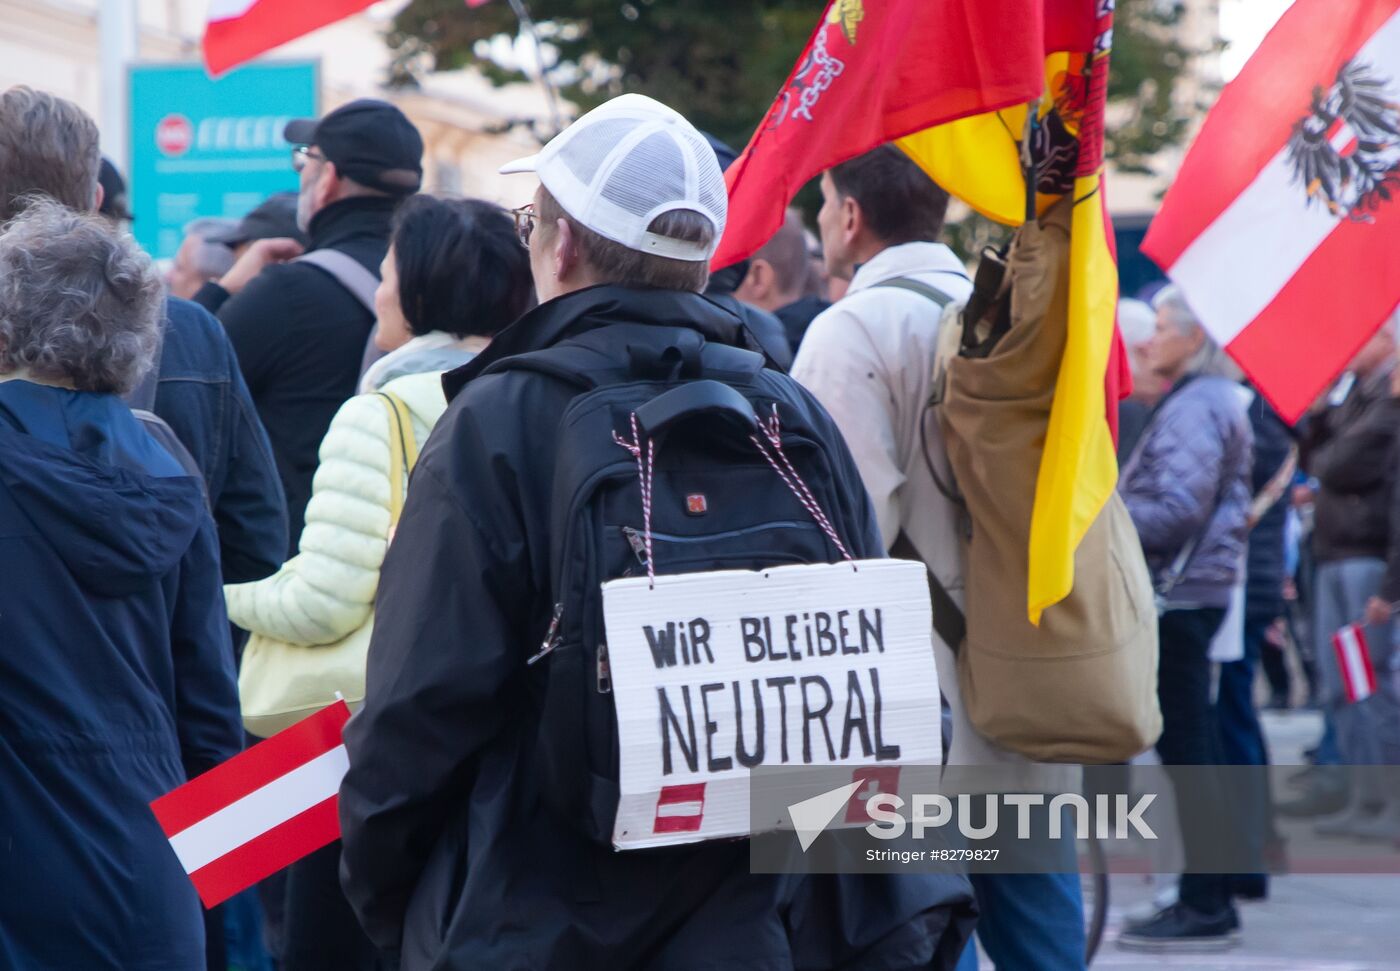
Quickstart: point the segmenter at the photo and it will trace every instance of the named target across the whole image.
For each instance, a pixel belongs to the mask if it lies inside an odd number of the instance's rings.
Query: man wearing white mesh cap
[[[714,153],[686,119],[652,100],[630,94],[588,113],[538,154],[504,169],[539,176],[533,205],[516,211],[522,242],[529,248],[540,304],[496,338],[485,353],[443,379],[450,406],[421,454],[402,518],[384,563],[363,707],[346,729],[350,766],[342,787],[343,885],[370,937],[404,968],[637,969],[664,971],[950,967],[970,931],[970,888],[962,876],[802,878],[751,874],[745,840],[619,852],[610,845],[618,803],[616,720],[601,630],[599,582],[636,570],[714,569],[705,549],[759,535],[772,549],[741,548],[734,568],[764,565],[808,542],[807,560],[836,558],[830,542],[755,451],[702,449],[729,434],[729,426],[701,406],[680,412],[658,444],[646,493],[625,439],[642,437],[627,419],[671,391],[757,396],[811,447],[791,454],[855,557],[881,548],[857,470],[831,421],[807,393],[770,365],[733,314],[700,296],[726,218],[727,196]],[[625,525],[644,522],[657,535],[691,535],[690,559],[643,559]],[[766,532],[772,520],[800,518],[811,526]]]

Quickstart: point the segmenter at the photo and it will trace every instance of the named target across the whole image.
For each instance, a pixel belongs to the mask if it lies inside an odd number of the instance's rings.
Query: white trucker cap
[[[681,261],[708,261],[717,247],[727,218],[727,192],[721,168],[710,144],[683,116],[655,100],[635,93],[619,96],[585,114],[547,144],[538,154],[511,162],[500,169],[501,174],[533,172],[565,211],[586,228],[631,249]],[[678,208],[696,211],[713,223],[714,235],[710,245],[673,239],[647,231],[655,217]]]

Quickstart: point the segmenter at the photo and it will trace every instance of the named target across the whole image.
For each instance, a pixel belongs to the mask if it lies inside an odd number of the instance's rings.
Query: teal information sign
[[[281,136],[287,120],[317,115],[318,71],[316,62],[279,62],[246,66],[213,81],[200,64],[157,64],[134,66],[130,73],[131,163],[129,169],[133,232],[139,243],[157,258],[173,258],[182,238],[184,225],[194,218],[209,216],[239,218],[274,192],[297,189],[298,179],[291,166],[290,147]]]

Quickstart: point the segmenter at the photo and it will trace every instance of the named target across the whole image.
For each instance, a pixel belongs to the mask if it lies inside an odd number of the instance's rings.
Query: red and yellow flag
[[[809,178],[889,141],[896,141],[936,182],[986,216],[1014,226],[1024,221],[1027,195],[1020,148],[1031,103],[1039,103],[1031,147],[1037,162],[1037,198],[1042,208],[1071,191],[1077,201],[1072,227],[1069,327],[1037,487],[1029,545],[1028,613],[1033,622],[1073,589],[1073,553],[1116,486],[1115,434],[1118,398],[1130,379],[1116,329],[1117,269],[1103,197],[1103,125],[1113,0],[833,0],[805,52],[742,156],[728,171],[731,218],[713,265],[719,269],[751,255],[780,227],[786,206]]]
[[[782,224],[785,209],[803,185],[823,171],[895,139],[958,119],[1027,103],[1040,94],[1043,53],[1042,0],[832,0],[799,61],[744,152],[726,174],[730,192],[729,221],[713,264],[717,270],[746,258],[762,246]]]
[[[1072,224],[1068,332],[1040,468],[1030,534],[1027,608],[1032,623],[1073,589],[1073,553],[1117,484],[1115,445],[1117,401],[1130,380],[1116,328],[1117,267],[1103,193],[1103,127],[1114,0],[1044,0],[1043,86],[1029,143],[1037,174],[1037,201],[1041,210],[1069,192],[1076,199]],[[1016,226],[1025,219],[1027,196],[1021,146],[1030,107],[1020,105],[923,131],[898,143],[937,183],[987,217]]]

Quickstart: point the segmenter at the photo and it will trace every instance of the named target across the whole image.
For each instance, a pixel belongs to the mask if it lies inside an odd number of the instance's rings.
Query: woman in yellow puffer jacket
[[[260,581],[225,586],[229,618],[239,627],[286,642],[313,646],[336,642],[365,624],[373,605],[390,532],[391,474],[403,474],[391,467],[389,417],[379,390],[399,397],[410,412],[415,440],[421,445],[447,407],[440,381],[444,371],[464,364],[485,347],[491,336],[520,316],[534,301],[528,251],[521,246],[509,214],[495,205],[477,200],[447,200],[419,195],[406,201],[397,213],[376,296],[377,324],[375,342],[386,354],[365,372],[358,395],[341,406],[323,440],[298,555],[274,575]]]

